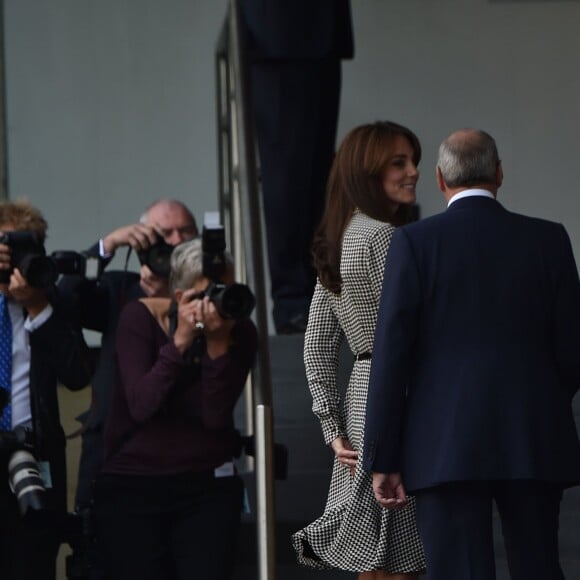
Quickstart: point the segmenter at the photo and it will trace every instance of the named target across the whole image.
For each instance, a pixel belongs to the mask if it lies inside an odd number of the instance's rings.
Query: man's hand
[[[169,296],[169,283],[168,278],[160,277],[153,273],[147,265],[142,265],[140,271],[140,286],[147,297],[163,297],[165,298]]]
[[[146,249],[156,243],[158,239],[158,235],[154,228],[144,224],[138,223],[121,227],[106,235],[103,239],[103,249],[106,254],[113,254],[118,247],[125,246],[129,246],[136,252]]]
[[[0,270],[5,271],[11,269],[11,247],[5,244],[0,244]],[[0,232],[0,236],[3,234]]]
[[[36,288],[31,287],[22,275],[19,270],[15,268],[11,276],[8,291],[13,299],[27,310],[28,316],[32,319],[36,317],[49,303],[44,289]]]
[[[404,487],[401,478],[400,473],[388,474],[373,472],[373,491],[376,499],[381,506],[388,509],[401,509],[407,506],[408,501]]]

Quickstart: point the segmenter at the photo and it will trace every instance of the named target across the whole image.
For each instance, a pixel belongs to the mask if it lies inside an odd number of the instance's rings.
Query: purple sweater
[[[103,471],[108,473],[144,475],[162,475],[210,470],[239,454],[239,438],[233,426],[233,409],[243,389],[247,375],[254,361],[257,348],[257,335],[255,327],[249,319],[237,322],[232,331],[232,345],[226,354],[213,360],[209,358],[204,347],[197,365],[186,361],[142,302],[135,301],[127,304],[121,314],[117,331],[115,387],[109,415],[105,428],[105,462]]]

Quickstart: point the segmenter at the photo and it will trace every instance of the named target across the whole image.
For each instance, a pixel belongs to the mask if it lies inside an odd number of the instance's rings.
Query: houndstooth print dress
[[[395,228],[389,224],[377,221],[356,210],[344,233],[340,269],[342,280],[341,294],[333,294],[317,283],[310,309],[308,326],[305,337],[304,358],[308,382],[313,398],[313,410],[320,420],[325,443],[329,445],[336,437],[345,437],[359,453],[359,461],[353,477],[348,467],[340,464],[335,457],[326,508],[322,516],[292,536],[292,543],[301,564],[321,569],[332,568],[355,572],[385,570],[391,573],[422,572],[425,568],[424,555],[416,527],[414,501],[403,511],[384,510],[376,501],[373,494],[371,476],[361,468],[366,398],[371,363],[370,359],[355,361],[342,407],[336,382],[339,348],[345,336],[354,355],[372,352],[376,320],[381,291],[385,257]]]

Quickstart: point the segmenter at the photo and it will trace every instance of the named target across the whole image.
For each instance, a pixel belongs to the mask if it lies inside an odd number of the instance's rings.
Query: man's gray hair
[[[494,139],[485,131],[470,129],[465,129],[454,133],[443,142],[439,149],[438,166],[445,184],[450,188],[467,187],[479,184],[495,183],[499,161],[497,147]]]
[[[203,257],[202,242],[199,237],[194,239],[177,245],[174,249],[171,255],[169,285],[172,294],[176,289],[186,290],[191,288],[197,281],[203,277]]]

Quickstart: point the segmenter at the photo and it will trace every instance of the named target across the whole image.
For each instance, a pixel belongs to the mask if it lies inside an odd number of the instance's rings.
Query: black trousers
[[[107,580],[125,580],[132,578],[143,580],[185,580],[200,579],[225,580],[231,576],[233,565],[243,499],[243,483],[239,477],[214,478],[212,473],[169,476],[136,476],[100,475],[95,490],[95,504],[97,524],[97,538],[104,557],[105,576]]]
[[[252,92],[260,159],[261,176],[273,305],[273,316],[276,327],[281,328],[296,315],[307,315],[315,281],[315,272],[312,266],[311,247],[313,234],[320,221],[324,206],[326,183],[334,155],[341,83],[341,65],[338,59],[320,60],[274,60],[258,62],[252,65]]]
[[[63,516],[59,517],[54,510],[38,512],[30,512],[23,518],[19,512],[17,502],[6,481],[0,481],[0,580],[54,580],[56,575],[56,560],[61,539],[60,528]],[[7,479],[7,473],[2,473],[0,476]]]
[[[496,580],[492,525],[492,504],[494,500],[500,517],[511,580],[565,580],[559,562],[558,535],[558,524],[562,491],[561,486],[533,481],[506,481],[502,482],[468,482],[447,484],[414,493],[416,498],[418,528],[425,550],[427,565],[427,580]]]

